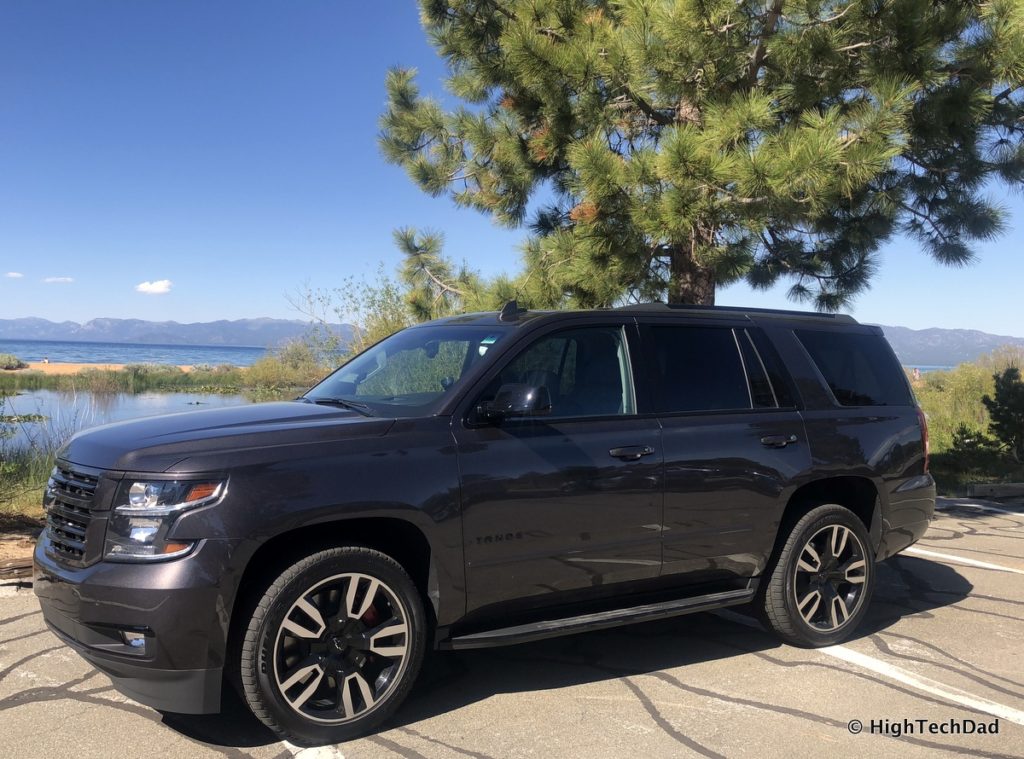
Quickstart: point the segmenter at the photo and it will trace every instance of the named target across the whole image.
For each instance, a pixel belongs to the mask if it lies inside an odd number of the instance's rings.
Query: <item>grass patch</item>
[[[193,391],[202,386],[216,392],[235,392],[244,384],[242,378],[245,370],[237,367],[220,367],[200,371],[186,372],[175,366],[141,364],[127,366],[120,370],[88,369],[72,374],[49,374],[34,371],[8,375],[0,375],[0,392],[13,393],[40,390],[51,390],[69,392],[121,393],[133,394],[151,391]]]
[[[11,532],[4,526],[13,524],[12,520],[27,519],[31,523],[41,522],[44,517],[42,506],[42,495],[55,462],[57,452],[65,440],[82,427],[81,421],[76,415],[61,419],[55,424],[37,424],[48,421],[45,416],[38,414],[0,414],[0,532]],[[26,440],[16,441],[13,435],[20,425],[33,425],[31,433]],[[0,411],[4,408],[3,393],[0,393]]]
[[[328,369],[312,363],[288,363],[277,357],[263,357],[250,367],[219,366],[215,367],[198,367],[188,373],[175,366],[159,365],[130,365],[118,370],[88,369],[72,374],[46,374],[42,372],[20,372],[16,374],[0,374],[0,395],[43,390],[70,392],[116,393],[173,392],[220,393],[234,394],[250,391],[304,391],[328,373]]]
[[[0,526],[13,519],[25,519],[41,523],[44,517],[42,506],[42,495],[55,460],[55,455],[59,445],[55,440],[34,441],[30,446],[16,448],[0,444]]]
[[[45,488],[46,480],[41,483],[23,483],[16,493],[0,502],[0,534],[11,531],[5,528],[5,524],[22,524],[42,526],[46,520],[42,506],[43,492]]]

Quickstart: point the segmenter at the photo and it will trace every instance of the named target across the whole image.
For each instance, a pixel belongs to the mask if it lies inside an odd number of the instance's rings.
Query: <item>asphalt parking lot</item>
[[[158,713],[121,697],[106,679],[46,631],[30,590],[0,589],[0,752],[8,757],[291,757],[519,757],[804,756],[823,753],[836,756],[900,755],[905,758],[948,755],[1024,757],[1024,506],[944,499],[930,531],[911,551],[883,564],[869,619],[852,641],[828,649],[805,650],[782,645],[740,613],[703,614],[497,650],[438,655],[429,660],[414,694],[387,729],[377,735],[335,747],[301,750],[277,740],[232,699],[223,715],[194,717]]]

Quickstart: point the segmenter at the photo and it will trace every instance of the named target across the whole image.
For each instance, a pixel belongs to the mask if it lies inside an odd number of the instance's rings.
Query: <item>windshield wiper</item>
[[[369,417],[374,416],[368,405],[362,403],[339,398],[331,398],[315,397],[317,398],[304,397],[303,400],[321,405],[332,405],[356,411],[364,416]]]

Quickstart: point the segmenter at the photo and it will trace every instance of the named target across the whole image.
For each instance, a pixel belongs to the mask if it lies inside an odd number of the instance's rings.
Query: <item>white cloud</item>
[[[11,278],[21,278],[25,275],[19,272],[15,272],[11,271],[13,272],[7,272],[4,277]]]
[[[54,284],[60,284],[71,283],[75,280],[71,277],[47,277],[43,279],[43,283]]]
[[[136,291],[144,294],[157,295],[169,292],[173,284],[171,280],[164,279],[150,282],[146,281],[139,284],[135,287]]]

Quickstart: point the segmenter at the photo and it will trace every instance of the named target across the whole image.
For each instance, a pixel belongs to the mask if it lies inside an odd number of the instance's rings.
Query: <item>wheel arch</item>
[[[847,508],[861,520],[868,532],[873,550],[877,551],[882,536],[882,517],[880,492],[875,482],[868,477],[853,475],[841,475],[817,479],[799,486],[789,497],[781,518],[776,543],[776,551],[780,543],[784,541],[797,521],[816,506],[833,503]]]
[[[260,544],[248,558],[238,583],[231,614],[228,636],[230,648],[237,643],[244,628],[246,614],[262,593],[282,571],[305,556],[328,547],[355,545],[371,548],[392,557],[407,571],[421,596],[430,627],[437,624],[439,593],[435,554],[427,534],[412,521],[394,517],[355,517],[306,525],[280,532]]]

